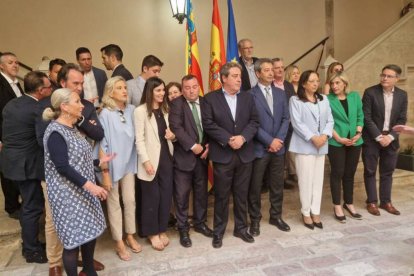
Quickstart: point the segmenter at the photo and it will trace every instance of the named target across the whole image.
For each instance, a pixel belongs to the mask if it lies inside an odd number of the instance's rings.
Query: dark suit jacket
[[[105,72],[101,69],[94,67],[92,67],[92,69],[95,79],[98,93],[99,99],[100,102],[102,98],[103,97],[104,87],[107,80],[107,76]]]
[[[38,144],[36,140],[35,120],[38,113],[38,101],[24,94],[23,96],[12,100],[6,105],[3,111],[3,147],[1,152],[2,166],[2,171],[5,177],[12,180],[19,181],[34,179],[42,180],[44,173],[43,150]]]
[[[250,81],[248,72],[246,67],[243,61],[241,56],[239,56],[239,60],[238,58],[239,63],[242,67],[242,85],[241,90],[242,90],[246,91],[251,89]],[[253,65],[258,59],[257,57],[253,57]]]
[[[173,143],[174,145],[174,166],[180,170],[185,171],[192,171],[196,164],[196,159],[200,158],[192,152],[191,147],[195,144],[197,144],[199,139],[196,124],[190,107],[183,95],[172,101],[170,105],[169,120],[171,131],[175,134],[177,141]],[[200,107],[200,111],[202,110],[203,98],[199,96]],[[201,144],[205,145],[206,135],[203,135],[203,140]]]
[[[202,118],[203,128],[209,137],[209,158],[214,162],[225,164],[229,163],[236,152],[244,164],[255,160],[253,139],[258,129],[259,123],[259,119],[254,101],[251,94],[247,91],[241,91],[237,96],[236,118],[234,121],[230,110],[224,95],[222,89],[210,92],[204,97],[204,102],[202,112]],[[235,151],[227,144],[231,136],[242,135],[246,141],[241,148]]]
[[[364,115],[364,122],[363,137],[364,141],[372,141],[381,134],[384,125],[385,107],[382,86],[379,84],[366,89],[362,99]],[[391,113],[389,129],[390,129],[390,134],[395,138],[392,144],[395,149],[399,149],[398,133],[392,130],[393,125],[406,124],[407,118],[407,107],[408,101],[407,96],[407,92],[396,87],[394,89],[393,101]]]
[[[296,95],[296,93],[292,84],[286,80],[285,79],[283,83],[284,85],[284,92],[286,96],[288,105],[291,97]],[[291,122],[289,125],[288,132],[285,138],[285,147],[288,148],[291,138],[293,132],[293,128]],[[273,87],[275,87],[273,81],[271,85]]]
[[[260,125],[254,140],[255,150],[255,154],[257,158],[261,158],[268,154],[269,154],[268,149],[274,138],[277,138],[284,141],[287,134],[290,121],[289,110],[287,100],[285,95],[285,91],[282,90],[273,86],[272,88],[273,104],[273,114],[272,114],[263,92],[257,84],[251,91],[257,108],[258,116],[259,114]],[[283,155],[285,152],[285,147],[282,147],[275,155]]]
[[[118,67],[117,66],[113,72],[111,77],[120,76],[124,78],[127,81],[131,79],[133,79],[133,75],[130,73],[128,69],[127,70],[123,64],[120,64]]]
[[[13,89],[5,78],[0,73],[0,141],[2,141],[2,120],[3,122],[2,112],[7,103],[11,100],[17,97]],[[22,89],[20,89],[22,94],[24,94],[23,93]]]

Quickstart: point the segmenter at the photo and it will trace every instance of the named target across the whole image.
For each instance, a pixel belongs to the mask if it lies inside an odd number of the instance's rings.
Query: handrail
[[[298,58],[289,64],[288,66],[293,65],[302,59],[310,53],[319,46],[322,45],[324,46],[326,42],[330,37],[328,36],[322,40],[306,52]],[[322,48],[322,52],[318,61],[316,68],[317,71],[317,67],[318,68],[322,58],[323,50]]]
[[[32,70],[34,69],[29,66],[19,61],[19,66],[29,71],[34,71]],[[4,53],[0,52],[0,56],[1,55]]]

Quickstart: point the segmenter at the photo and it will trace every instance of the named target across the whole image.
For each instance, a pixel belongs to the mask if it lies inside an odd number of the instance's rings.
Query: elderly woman
[[[167,96],[165,92],[165,85],[163,81],[157,77],[153,77],[148,79],[145,85],[140,105],[134,110],[134,118],[136,138],[136,146],[138,154],[138,179],[140,180],[141,202],[141,231],[143,236],[147,236],[154,249],[158,250],[162,250],[170,243],[166,232],[168,226],[169,212],[172,201],[173,179],[173,163],[172,159],[173,149],[172,141],[175,137],[168,127],[168,111]]]
[[[292,84],[296,93],[297,93],[298,89],[298,85],[300,76],[301,75],[301,71],[298,66],[294,65],[291,65],[287,67],[285,71],[285,80],[286,80]]]
[[[135,211],[136,207],[135,198],[135,182],[134,178],[137,168],[137,157],[135,147],[135,134],[133,120],[133,112],[136,107],[127,103],[127,88],[125,80],[122,77],[118,76],[109,79],[106,83],[102,100],[102,110],[99,115],[99,119],[101,123],[105,133],[104,139],[95,145],[95,154],[101,156],[108,152],[112,152],[116,153],[118,157],[107,164],[101,166],[101,172],[98,176],[102,185],[108,192],[107,206],[108,216],[112,237],[116,243],[116,252],[120,259],[126,261],[130,260],[131,256],[125,246],[123,239],[123,225],[126,233],[126,245],[131,248],[131,252],[138,253],[141,251],[141,247],[133,236],[136,232]],[[122,195],[123,211],[120,202],[120,193]]]
[[[340,223],[345,223],[346,219],[341,206],[341,185],[343,190],[343,195],[344,201],[343,208],[349,212],[352,218],[359,219],[363,217],[356,212],[353,203],[353,198],[354,178],[358,163],[361,151],[361,146],[363,143],[361,136],[364,123],[364,118],[361,99],[357,92],[349,92],[349,82],[347,76],[341,72],[332,76],[329,82],[330,83],[331,91],[328,97],[330,104],[334,121],[334,126],[333,135],[329,142],[329,147],[328,156],[330,161],[331,167],[330,183],[333,203],[334,205],[334,216]]]
[[[324,174],[325,156],[328,152],[328,139],[332,136],[333,120],[329,103],[325,95],[322,95],[317,92],[320,84],[319,75],[314,71],[309,70],[302,73],[299,82],[299,86],[297,96],[293,96],[290,100],[290,108],[291,120],[294,131],[291,140],[289,150],[295,153],[295,162],[297,171],[302,214],[304,225],[310,229],[314,230],[314,227],[323,228],[320,218],[320,211]]]
[[[107,191],[95,184],[94,165],[104,164],[112,159],[113,155],[102,156],[101,160],[92,160],[92,150],[90,145],[74,126],[80,117],[83,107],[78,94],[68,89],[57,89],[51,97],[52,108],[46,108],[42,115],[44,120],[53,120],[48,126],[44,135],[45,163],[45,174],[47,186],[47,193],[57,234],[64,247],[62,259],[67,275],[71,276],[77,275],[77,263],[79,246],[82,252],[83,264],[82,274],[91,275],[97,275],[93,263],[93,257],[97,237],[101,235],[106,227],[104,215],[99,201],[107,198]]]
[[[325,84],[323,90],[323,94],[328,95],[330,91],[330,80],[334,74],[339,73],[344,71],[344,67],[342,63],[338,62],[334,62],[330,64],[327,70],[327,72]]]

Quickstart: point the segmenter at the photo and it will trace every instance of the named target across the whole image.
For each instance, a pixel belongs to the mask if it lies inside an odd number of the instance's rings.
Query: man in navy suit
[[[208,164],[207,156],[208,152],[208,146],[206,143],[206,136],[203,130],[201,122],[201,113],[203,102],[203,98],[199,96],[200,88],[197,78],[193,75],[187,75],[182,78],[182,91],[183,95],[172,101],[169,116],[170,127],[176,138],[176,142],[174,142],[174,195],[177,223],[178,228],[180,235],[180,244],[184,247],[190,247],[192,244],[189,234],[188,212],[190,191],[193,190],[194,201],[193,223],[195,231],[201,233],[207,237],[213,237],[213,231],[206,226],[207,216],[208,190],[207,186],[208,180],[207,174]]]
[[[121,76],[127,81],[134,78],[133,77],[133,76],[130,72],[122,63],[123,53],[121,48],[117,45],[113,44],[109,44],[109,45],[102,47],[101,50],[103,63],[107,70],[112,70],[113,72],[111,77],[120,76]]]
[[[364,140],[362,151],[362,158],[364,165],[364,179],[367,196],[367,209],[370,214],[378,216],[380,215],[377,204],[378,200],[376,180],[376,174],[378,163],[380,176],[379,187],[379,197],[380,203],[379,207],[394,215],[399,215],[400,213],[393,205],[391,200],[392,180],[397,160],[399,145],[399,134],[392,129],[396,125],[404,125],[407,120],[407,92],[395,86],[398,81],[402,71],[399,66],[391,64],[384,67],[380,75],[380,84],[370,87],[366,89],[362,98],[364,115],[364,127],[362,135]]]
[[[265,175],[269,178],[269,199],[271,206],[269,223],[284,231],[290,231],[290,227],[282,220],[284,161],[284,155],[285,151],[284,142],[289,126],[289,112],[286,95],[284,91],[271,85],[274,78],[272,60],[264,58],[257,60],[254,67],[258,80],[258,84],[252,88],[251,93],[254,99],[257,109],[259,115],[260,123],[259,129],[254,139],[255,153],[256,158],[253,163],[253,170],[249,190],[249,212],[251,223],[249,232],[253,236],[258,236],[260,233],[261,207],[261,190]],[[265,174],[267,170],[269,173]]]
[[[220,77],[223,85],[222,89],[210,92],[205,97],[202,113],[202,121],[203,127],[209,138],[209,158],[213,161],[214,175],[214,192],[215,196],[214,211],[213,247],[218,248],[222,246],[222,241],[228,221],[229,203],[230,194],[232,191],[234,207],[233,206],[235,225],[233,235],[240,238],[245,242],[254,243],[254,238],[248,233],[247,216],[247,198],[249,185],[254,157],[254,147],[253,140],[259,125],[259,120],[254,101],[250,92],[240,90],[241,84],[241,66],[237,63],[230,62],[223,65],[220,71]]]
[[[2,124],[3,120],[2,112],[7,103],[14,98],[22,96],[23,92],[17,79],[17,77],[19,70],[19,63],[16,55],[10,52],[5,52],[0,55],[0,152],[2,148],[3,134]],[[10,218],[19,219],[20,213],[19,190],[16,184],[12,181],[4,177],[2,173],[0,173],[1,185],[5,200],[5,210],[8,214]]]
[[[98,107],[101,100],[103,96],[104,88],[107,78],[106,73],[101,69],[92,66],[92,58],[91,53],[87,47],[81,47],[76,50],[76,58],[79,65],[83,71],[84,75],[83,92],[85,99],[93,103],[95,107]]]

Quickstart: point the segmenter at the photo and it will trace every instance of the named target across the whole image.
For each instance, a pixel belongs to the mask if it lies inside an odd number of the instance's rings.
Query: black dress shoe
[[[189,236],[189,235],[188,231],[181,231],[179,232],[180,236],[180,243],[183,247],[188,248],[192,246],[192,242]]]
[[[252,221],[250,227],[249,232],[251,236],[255,237],[260,235],[260,223],[257,221]]]
[[[204,223],[201,224],[196,226],[194,226],[194,231],[202,234],[207,237],[213,237],[213,231]]]
[[[233,234],[234,236],[239,238],[248,243],[252,243],[254,242],[254,238],[248,233],[246,232],[248,231],[242,231],[238,232],[234,232]]]
[[[213,235],[212,246],[215,248],[221,248],[222,246],[222,236],[217,235]]]
[[[284,183],[284,189],[290,190],[294,189],[295,186],[293,184],[289,183],[286,181]]]
[[[288,232],[291,230],[288,224],[287,224],[280,218],[276,218],[274,219],[270,219],[269,222],[272,225],[276,226],[279,230],[283,231]]]
[[[352,213],[351,211],[346,204],[345,202],[343,205],[343,208],[348,211],[352,218],[360,220],[362,219],[362,215],[361,215],[358,213]]]
[[[25,251],[24,256],[25,258],[27,263],[47,263],[48,261],[45,251],[36,251],[28,253],[26,252]]]
[[[8,214],[9,218],[10,218],[14,219],[19,220],[20,216],[20,212],[21,211],[17,210],[13,212]]]

